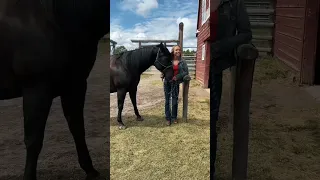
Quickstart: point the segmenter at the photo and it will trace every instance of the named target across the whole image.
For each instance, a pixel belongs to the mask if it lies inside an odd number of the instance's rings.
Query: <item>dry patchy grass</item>
[[[150,74],[142,74],[141,77],[141,79],[146,79],[151,77],[152,76],[154,75]]]
[[[177,179],[193,180],[196,179],[209,179],[209,120],[208,113],[209,107],[208,100],[202,99],[197,99],[194,97],[190,97],[190,107],[188,123],[181,122],[168,127],[165,123],[164,114],[164,109],[162,105],[156,108],[146,111],[141,111],[146,121],[142,122],[136,122],[134,116],[128,116],[124,117],[129,128],[123,131],[118,130],[117,124],[115,123],[116,119],[112,119],[111,134],[111,179],[119,180],[164,179],[170,180]],[[179,109],[183,108],[180,105]]]

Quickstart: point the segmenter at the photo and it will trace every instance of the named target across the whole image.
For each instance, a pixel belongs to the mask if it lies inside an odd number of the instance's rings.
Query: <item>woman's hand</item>
[[[172,79],[174,81],[178,80],[177,79],[175,75]]]

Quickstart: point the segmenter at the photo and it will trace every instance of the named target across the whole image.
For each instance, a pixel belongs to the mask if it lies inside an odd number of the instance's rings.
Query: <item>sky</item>
[[[111,29],[110,38],[117,42],[117,46],[125,46],[129,51],[138,47],[138,43],[132,43],[130,39],[144,39],[167,40],[178,39],[179,22],[184,22],[184,47],[196,47],[197,43],[196,38],[196,26],[197,22],[198,0],[110,0],[111,10],[111,17],[110,21],[111,25]]]

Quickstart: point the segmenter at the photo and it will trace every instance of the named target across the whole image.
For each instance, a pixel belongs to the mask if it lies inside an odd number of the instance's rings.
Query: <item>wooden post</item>
[[[186,123],[187,122],[188,106],[188,98],[189,88],[190,80],[191,80],[190,76],[186,76],[188,77],[184,77],[183,88],[183,119]],[[181,21],[179,24],[179,34],[178,38],[179,42],[178,42],[181,49],[182,54],[183,52],[183,31],[184,25]]]
[[[188,74],[187,76],[184,77],[183,88],[183,116],[182,116],[184,121],[187,122],[188,106],[188,100],[189,86],[191,78]]]
[[[232,123],[234,118],[234,112],[233,114],[234,108],[234,98],[235,86],[236,76],[237,66],[235,65],[236,66],[232,66],[230,70],[231,77],[230,82],[230,101],[229,118],[229,123]]]
[[[139,42],[139,50],[141,47],[141,42]]]
[[[179,45],[181,49],[181,52],[183,52],[183,31],[184,25],[181,21],[181,23],[179,23],[179,40],[178,38],[179,42]]]
[[[234,91],[233,126],[233,140],[233,150],[232,173],[232,180],[247,180],[248,149],[249,133],[249,116],[252,86],[253,77],[255,62],[258,56],[258,51],[255,47],[250,44],[245,44],[238,47],[237,51],[238,59],[236,69],[235,83],[234,87]]]
[[[187,81],[183,83],[183,119],[186,123],[187,121],[188,105],[188,97],[189,87],[190,81]]]

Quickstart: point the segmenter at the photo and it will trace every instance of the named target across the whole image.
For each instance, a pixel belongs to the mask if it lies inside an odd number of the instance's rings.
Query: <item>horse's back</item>
[[[97,46],[98,37],[104,35],[107,31],[106,27],[109,27],[102,20],[108,21],[105,16],[99,16],[104,8],[108,13],[108,7],[104,7],[95,13],[92,8],[98,4],[103,4],[105,0],[89,1],[91,0],[80,0],[76,2],[73,0],[60,1],[48,0],[38,1],[40,0],[22,0],[18,1],[0,0],[0,71],[0,93],[4,94],[2,89],[16,89],[19,78],[19,83],[26,79],[28,82],[41,80],[50,83],[51,79],[55,82],[66,81],[68,74],[74,71],[72,68],[80,68],[80,70],[76,70],[77,73],[87,73],[86,67],[92,64],[92,59],[88,59],[88,62],[81,62],[78,66],[73,63],[77,63],[80,51],[83,57],[89,57],[88,53],[96,53],[91,51],[86,52],[86,47],[90,47]],[[89,23],[90,22],[95,25],[93,31],[83,26],[83,22]],[[103,19],[91,21],[96,15]],[[73,20],[76,24],[70,24],[70,26],[64,25]],[[76,30],[76,34],[68,33],[68,30]],[[77,3],[82,6],[75,6],[71,3]],[[59,5],[59,3],[63,3],[68,6]],[[57,16],[53,11],[59,11]],[[80,41],[79,34],[83,35]],[[75,75],[72,77],[83,77]],[[53,5],[53,1],[58,4]],[[71,15],[66,14],[69,11]],[[76,38],[76,42],[72,41]]]
[[[21,88],[23,83],[26,79],[30,82],[37,79],[44,77],[50,77],[59,76],[59,72],[54,70],[61,69],[61,65],[66,63],[67,59],[63,44],[57,42],[61,42],[62,38],[58,39],[53,30],[48,37],[48,29],[44,21],[41,22],[41,19],[33,20],[38,17],[33,16],[32,9],[23,9],[21,4],[9,2],[5,3],[5,0],[1,0],[1,5],[5,6],[0,8],[0,87],[0,99],[10,99],[21,95]],[[24,16],[30,17],[29,19],[25,17]]]
[[[128,57],[128,53],[124,52],[125,53],[116,54],[111,56],[110,59],[110,80],[111,86],[110,84],[111,89],[111,93],[114,92],[115,92],[119,89],[125,88],[125,89],[129,88],[134,80],[133,75],[128,69],[127,65]]]
[[[49,36],[39,27],[34,24],[23,24],[18,22],[22,21],[17,17],[13,18],[9,17],[3,17],[0,21],[0,40],[1,38],[0,47],[0,65],[8,71],[12,71],[15,75],[23,77],[25,76],[40,75],[44,75],[50,72],[60,71],[62,66],[66,65],[68,60],[67,56],[66,45],[63,39],[59,37],[53,33]]]
[[[125,68],[125,64],[123,60],[123,59],[127,58],[124,56],[126,55],[122,53],[120,54],[115,54],[110,56],[110,71],[111,69],[110,76],[116,75],[113,73],[116,73],[120,71],[125,71],[126,67]]]

